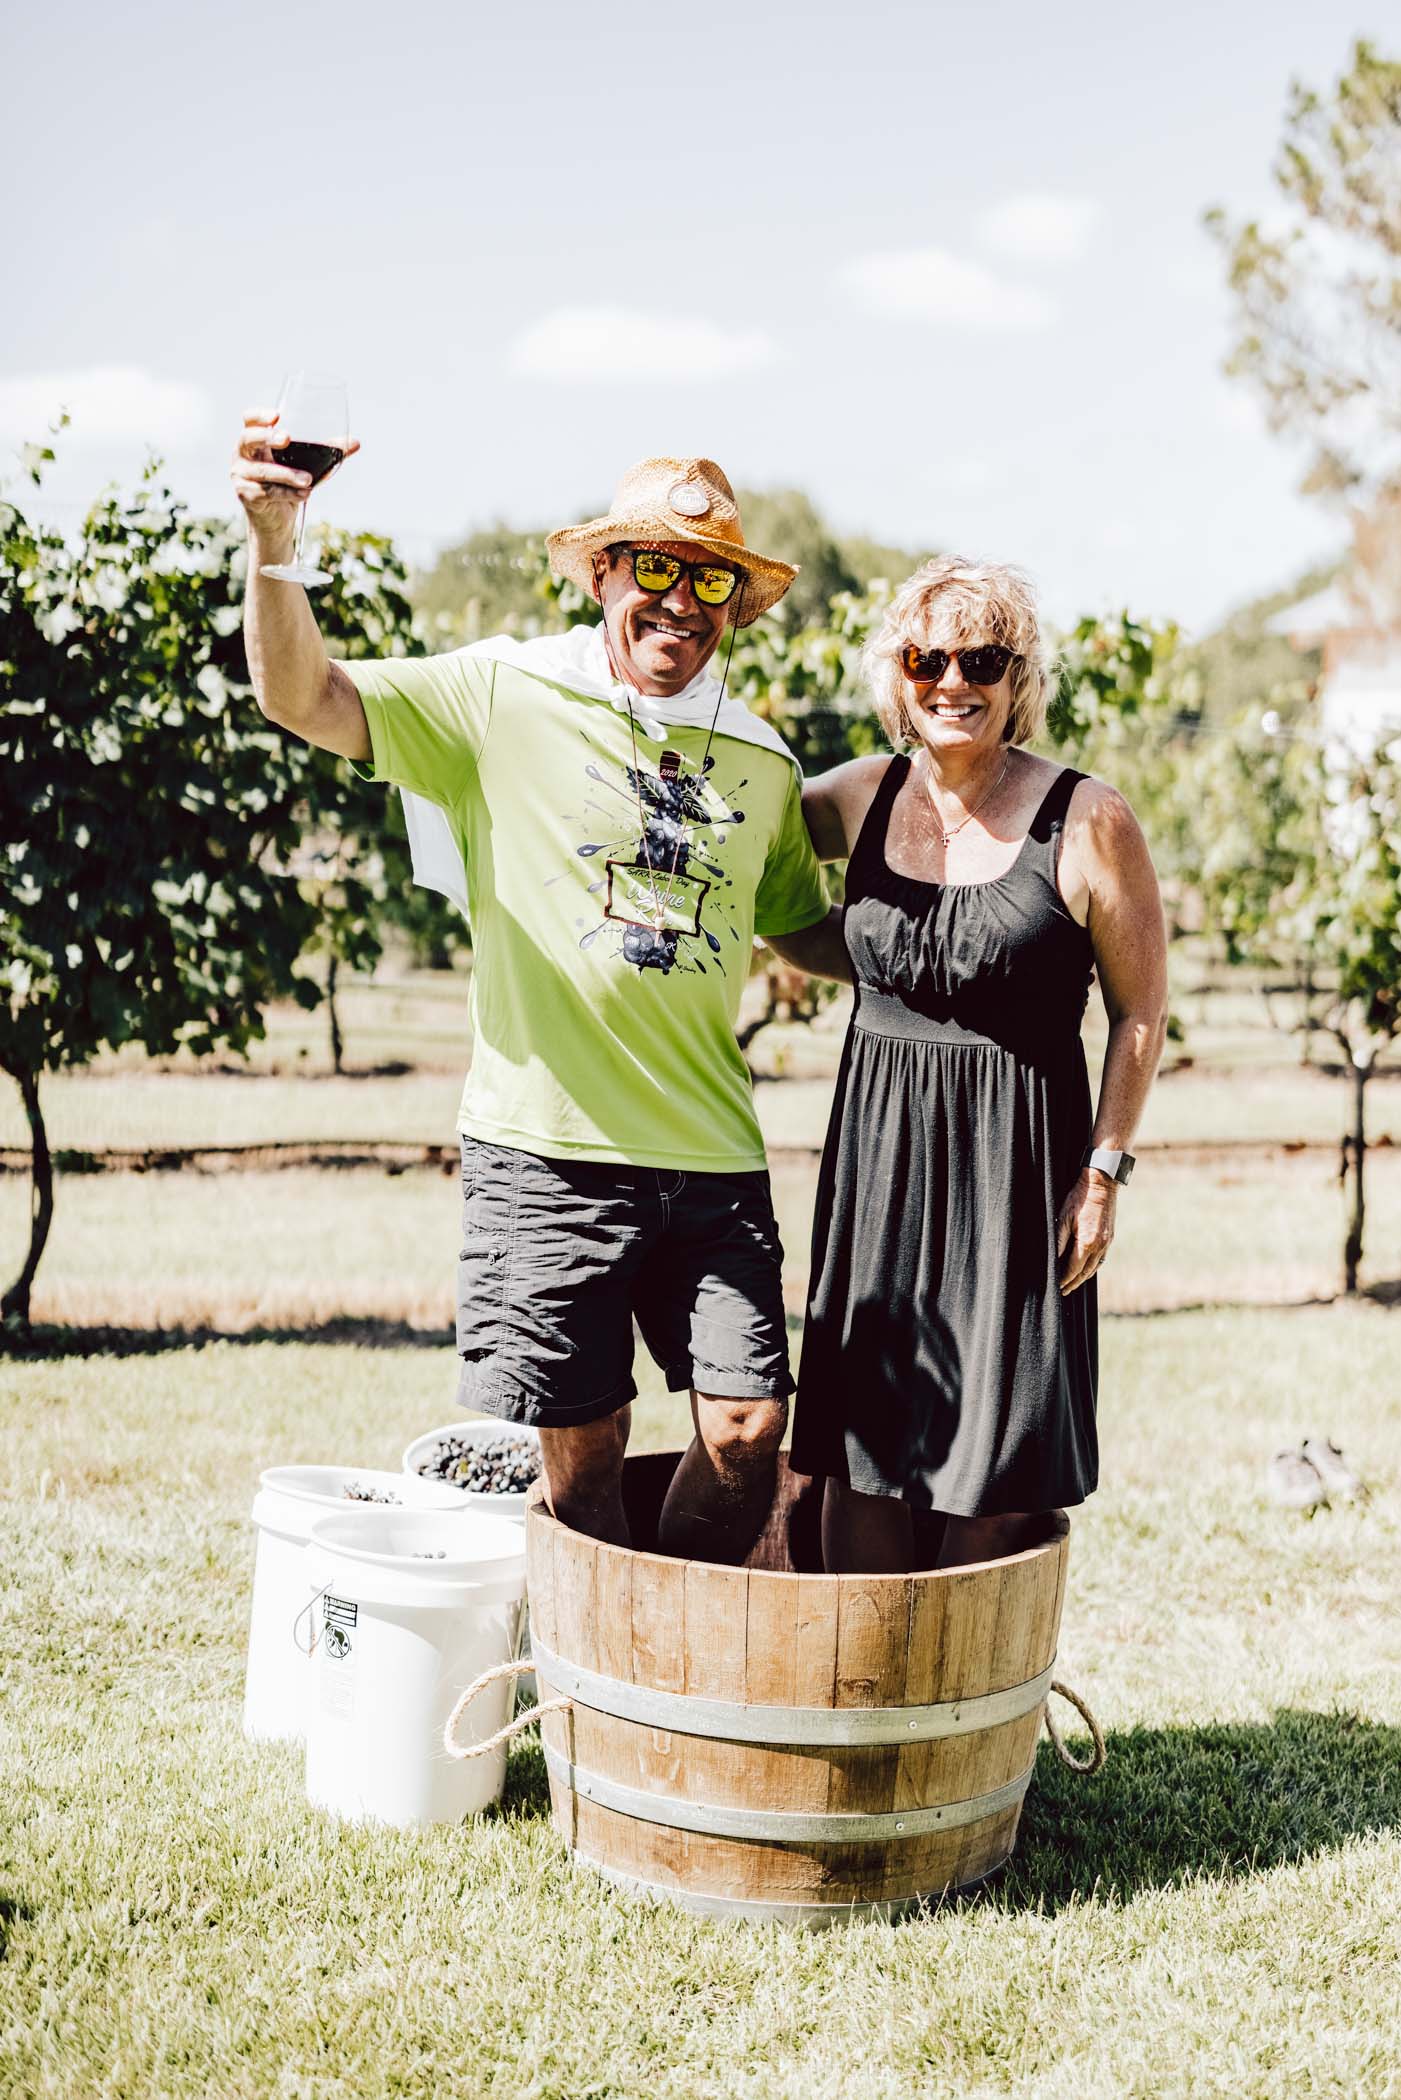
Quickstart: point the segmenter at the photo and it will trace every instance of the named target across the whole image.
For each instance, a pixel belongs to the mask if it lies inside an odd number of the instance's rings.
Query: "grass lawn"
[[[325,1169],[298,1167],[277,1171],[114,1173],[62,1178],[51,1242],[34,1288],[34,1319],[83,1327],[173,1327],[304,1332],[339,1318],[441,1328],[452,1322],[459,1203],[456,1173],[420,1168],[391,1175],[370,1167]],[[1106,1310],[1137,1311],[1231,1302],[1285,1304],[1330,1297],[1339,1289],[1343,1206],[1331,1157],[1318,1153],[1180,1159],[1168,1153],[1147,1155],[1119,1207],[1118,1237],[1100,1287]],[[816,1167],[814,1157],[775,1155],[771,1179],[786,1254],[785,1285],[790,1311],[802,1315]],[[1366,1280],[1390,1283],[1401,1273],[1401,1151],[1382,1150],[1371,1162]],[[27,1230],[28,1188],[21,1176],[0,1177],[0,1245],[18,1250]]]
[[[338,1827],[304,1805],[298,1754],[246,1746],[238,1728],[251,1544],[246,1514],[260,1465],[310,1455],[392,1465],[408,1436],[442,1418],[441,1352],[261,1343],[7,1365],[0,1483],[5,1505],[0,2091],[30,2096],[507,2095],[535,2100],[858,2095],[1385,2095],[1397,2091],[1396,1918],[1401,1899],[1401,1625],[1396,1610],[1395,1320],[1385,1310],[1190,1313],[1105,1323],[1104,1489],[1076,1522],[1060,1670],[1090,1697],[1109,1733],[1110,1765],[1093,1783],[1062,1773],[1043,1748],[1014,1867],[986,1893],[913,1920],[790,1939],[779,1928],[702,1922],[613,1891],[571,1865],[548,1821],[542,1763],[532,1747],[514,1753],[504,1809],[465,1827],[407,1834]],[[1375,1494],[1366,1508],[1289,1519],[1261,1502],[1259,1466],[1282,1439],[1313,1423],[1371,1462]],[[683,1415],[649,1378],[638,1411],[638,1443],[676,1442]]]
[[[513,1752],[502,1809],[460,1828],[403,1834],[341,1827],[306,1807],[298,1753],[245,1745],[238,1720],[253,1544],[247,1514],[260,1468],[299,1458],[394,1466],[406,1441],[452,1415],[451,1297],[458,1194],[453,1172],[300,1165],[63,1175],[34,1317],[79,1330],[46,1357],[0,1359],[0,1803],[0,2094],[28,2100],[263,2100],[741,2100],[907,2100],[914,2095],[1076,2100],[1401,2096],[1396,2003],[1401,1911],[1400,1310],[1325,1300],[1336,1288],[1343,1214],[1331,1154],[1282,1145],[1337,1139],[1341,1086],[1305,1071],[1244,991],[1184,1004],[1194,1064],[1160,1083],[1103,1288],[1102,1490],[1076,1518],[1058,1672],[1089,1697],[1109,1735],[1110,1765],[1092,1782],[1065,1774],[1043,1747],[1012,1867],[979,1895],[894,1925],[863,1924],[808,1937],[655,1909],[576,1870],[550,1826],[542,1758],[529,1742]],[[46,1088],[56,1145],[77,1148],[449,1140],[466,1046],[462,983],[407,979],[346,994],[351,1077],[325,1077],[322,1022],[280,1013],[250,1076],[148,1068],[130,1055]],[[779,1024],[756,1041],[759,1105],[774,1157],[790,1311],[802,1308],[815,1162],[842,1025],[834,1009],[813,1030]],[[1310,1429],[1333,1435],[1371,1477],[1371,1501],[1304,1519],[1274,1511],[1261,1494],[1267,1458]],[[1371,1165],[1368,1276],[1401,1276],[1401,1151],[1382,1147]],[[638,1446],[679,1444],[686,1413],[639,1358]],[[0,1246],[12,1271],[27,1228],[28,1184],[0,1174]],[[1374,1129],[1401,1136],[1401,1084],[1374,1088]],[[0,1089],[0,1146],[24,1142],[16,1102]]]

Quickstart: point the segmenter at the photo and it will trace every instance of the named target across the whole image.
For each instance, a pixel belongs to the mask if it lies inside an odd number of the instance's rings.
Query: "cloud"
[[[1042,295],[1005,282],[992,272],[943,248],[877,252],[851,261],[838,272],[838,284],[874,311],[895,316],[935,320],[948,327],[982,331],[1018,331],[1044,329],[1054,320],[1055,308]]]
[[[21,442],[42,440],[63,409],[73,418],[68,440],[78,445],[136,440],[163,446],[178,444],[199,437],[207,428],[211,403],[201,387],[187,382],[160,379],[137,367],[112,365],[67,372],[18,375],[0,379],[0,439]]]
[[[551,380],[602,382],[629,379],[654,379],[668,383],[725,377],[770,365],[780,357],[777,345],[762,330],[727,330],[701,318],[659,316],[610,307],[566,307],[547,314],[524,331],[511,346],[510,368],[526,376]]]
[[[1092,234],[1102,215],[1100,204],[1091,199],[1040,193],[1026,193],[1010,197],[984,211],[976,223],[980,240],[1002,254],[1033,263],[1062,263],[1076,260],[1087,252]]]

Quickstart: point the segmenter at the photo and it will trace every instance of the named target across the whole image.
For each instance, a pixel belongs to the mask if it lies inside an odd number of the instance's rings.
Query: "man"
[[[630,1417],[634,1316],[672,1391],[690,1388],[695,1431],[661,1515],[663,1549],[690,1558],[741,1561],[767,1516],[790,1389],[778,1241],[760,1132],[734,1025],[755,931],[800,963],[830,953],[826,888],[801,817],[799,771],[776,733],[732,699],[706,670],[728,624],[746,625],[780,598],[797,571],[747,548],[730,482],[709,459],[648,459],[625,474],[608,515],[550,536],[551,563],[601,602],[604,624],[522,644],[505,637],[439,658],[342,664],[328,661],[305,592],[259,571],[285,557],[306,477],[279,463],[268,417],[248,417],[232,473],[251,531],[245,630],[254,689],[267,717],[407,793],[420,833],[424,797],[450,833],[473,924],[473,1058],[461,1106],[465,1242],[459,1267],[460,1397],[466,1405],[539,1428],[547,1494],[560,1519],[603,1539],[627,1543],[620,1479]]]

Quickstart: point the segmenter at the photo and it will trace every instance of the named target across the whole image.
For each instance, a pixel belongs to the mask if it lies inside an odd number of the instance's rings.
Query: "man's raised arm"
[[[303,587],[261,575],[262,564],[287,561],[292,551],[297,506],[311,486],[311,477],[282,464],[272,440],[277,416],[264,410],[248,411],[231,470],[235,491],[248,519],[249,542],[244,617],[246,653],[256,698],[264,716],[314,745],[361,762],[372,756],[370,735],[360,697],[348,676],[329,660]],[[346,456],[359,449],[357,440],[348,442]]]

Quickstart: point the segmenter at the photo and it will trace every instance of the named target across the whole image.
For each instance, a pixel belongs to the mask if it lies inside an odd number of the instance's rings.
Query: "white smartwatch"
[[[1129,1182],[1135,1163],[1134,1155],[1126,1151],[1100,1147],[1087,1149],[1081,1169],[1095,1169],[1122,1186]]]

